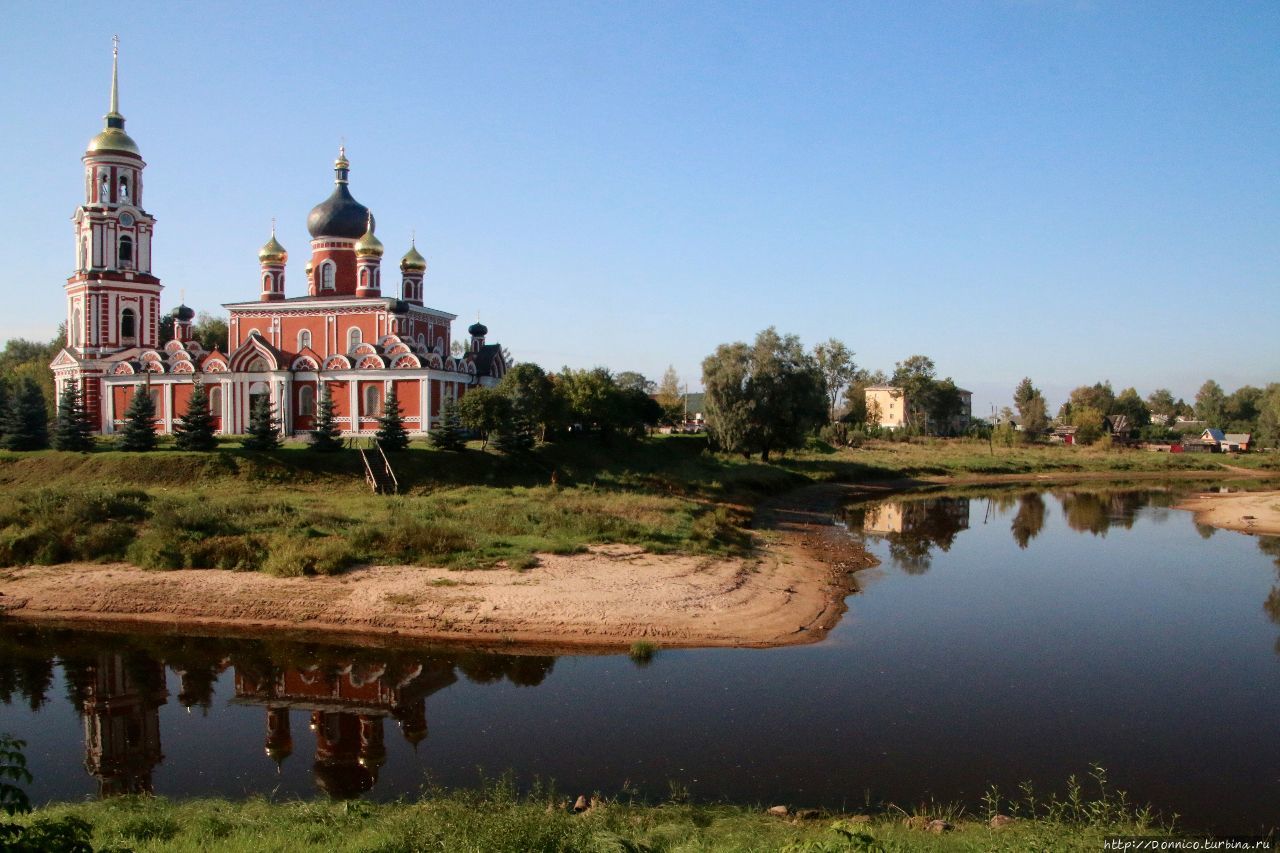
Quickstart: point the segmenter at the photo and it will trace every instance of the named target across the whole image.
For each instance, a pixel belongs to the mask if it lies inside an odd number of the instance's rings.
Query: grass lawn
[[[572,553],[597,543],[628,543],[656,552],[738,555],[748,552],[751,540],[740,528],[756,500],[814,482],[865,482],[903,478],[1101,472],[1117,474],[1199,471],[1226,473],[1223,464],[1261,469],[1280,467],[1278,455],[1175,455],[1056,446],[1002,448],[971,440],[878,441],[839,451],[819,443],[766,464],[736,456],[709,453],[701,437],[658,437],[639,441],[567,441],[511,457],[477,449],[452,454],[417,444],[392,458],[403,492],[397,496],[373,496],[364,483],[363,464],[354,450],[322,455],[297,442],[273,452],[255,453],[229,445],[210,453],[182,452],[168,447],[142,454],[108,450],[80,454],[51,451],[0,454],[0,565],[123,560],[148,568],[215,568],[266,571],[281,575],[337,572],[359,563],[525,568],[539,552]]]

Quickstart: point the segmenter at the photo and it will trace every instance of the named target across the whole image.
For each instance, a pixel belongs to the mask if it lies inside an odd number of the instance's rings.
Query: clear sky
[[[48,337],[65,315],[62,286],[74,263],[71,217],[83,191],[79,158],[107,108],[112,33],[121,35],[121,109],[147,163],[145,207],[158,218],[154,268],[166,285],[165,304],[207,309],[257,296],[256,255],[275,216],[289,252],[289,295],[303,295],[307,211],[331,192],[333,158],[343,137],[352,165],[352,193],[375,212],[392,268],[415,231],[429,265],[426,302],[470,321],[477,313],[515,357],[549,367],[605,365],[658,377],[669,363],[696,387],[705,355],[772,324],[811,345],[833,335],[849,343],[863,366],[885,369],[917,352],[975,393],[975,414],[1003,404],[1023,374],[1044,388],[1054,409],[1071,386],[1105,379],[1146,392],[1163,385],[1188,398],[1208,376],[1231,388],[1280,378],[1280,2],[950,2],[644,3],[223,4],[9,3],[0,40],[0,122],[9,151],[2,222],[12,248],[0,276],[0,337]]]

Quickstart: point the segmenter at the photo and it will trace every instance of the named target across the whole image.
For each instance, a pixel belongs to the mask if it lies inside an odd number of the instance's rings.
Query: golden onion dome
[[[411,271],[420,271],[424,272],[427,268],[427,264],[426,260],[418,251],[415,244],[411,240],[411,247],[402,258],[400,264],[402,270]]]
[[[384,253],[384,247],[382,243],[374,234],[374,222],[371,214],[369,214],[365,233],[357,241],[354,246],[357,257],[381,257]]]
[[[259,251],[258,256],[260,263],[283,264],[287,262],[288,252],[279,242],[276,236],[274,226],[272,232],[270,239]]]
[[[140,152],[134,140],[121,128],[107,127],[91,139],[85,153],[107,152],[111,151],[131,153],[140,156]]]

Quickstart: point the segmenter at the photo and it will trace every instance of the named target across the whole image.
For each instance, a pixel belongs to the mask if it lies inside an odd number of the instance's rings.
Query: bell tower
[[[159,347],[160,301],[161,282],[152,273],[152,239],[155,219],[142,208],[144,162],[135,141],[125,132],[125,118],[119,111],[118,38],[114,38],[110,105],[103,130],[91,139],[82,160],[84,167],[84,200],[74,214],[76,269],[67,282],[67,347],[82,361],[100,358],[129,347]]]

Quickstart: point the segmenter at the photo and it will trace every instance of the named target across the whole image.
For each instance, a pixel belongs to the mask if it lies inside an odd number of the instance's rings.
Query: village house
[[[910,401],[904,388],[892,385],[873,385],[864,389],[868,423],[892,430],[905,428],[910,424]],[[927,424],[940,432],[959,433],[969,428],[972,415],[972,392],[964,389],[957,389],[961,403],[961,411],[952,417],[944,424]]]

